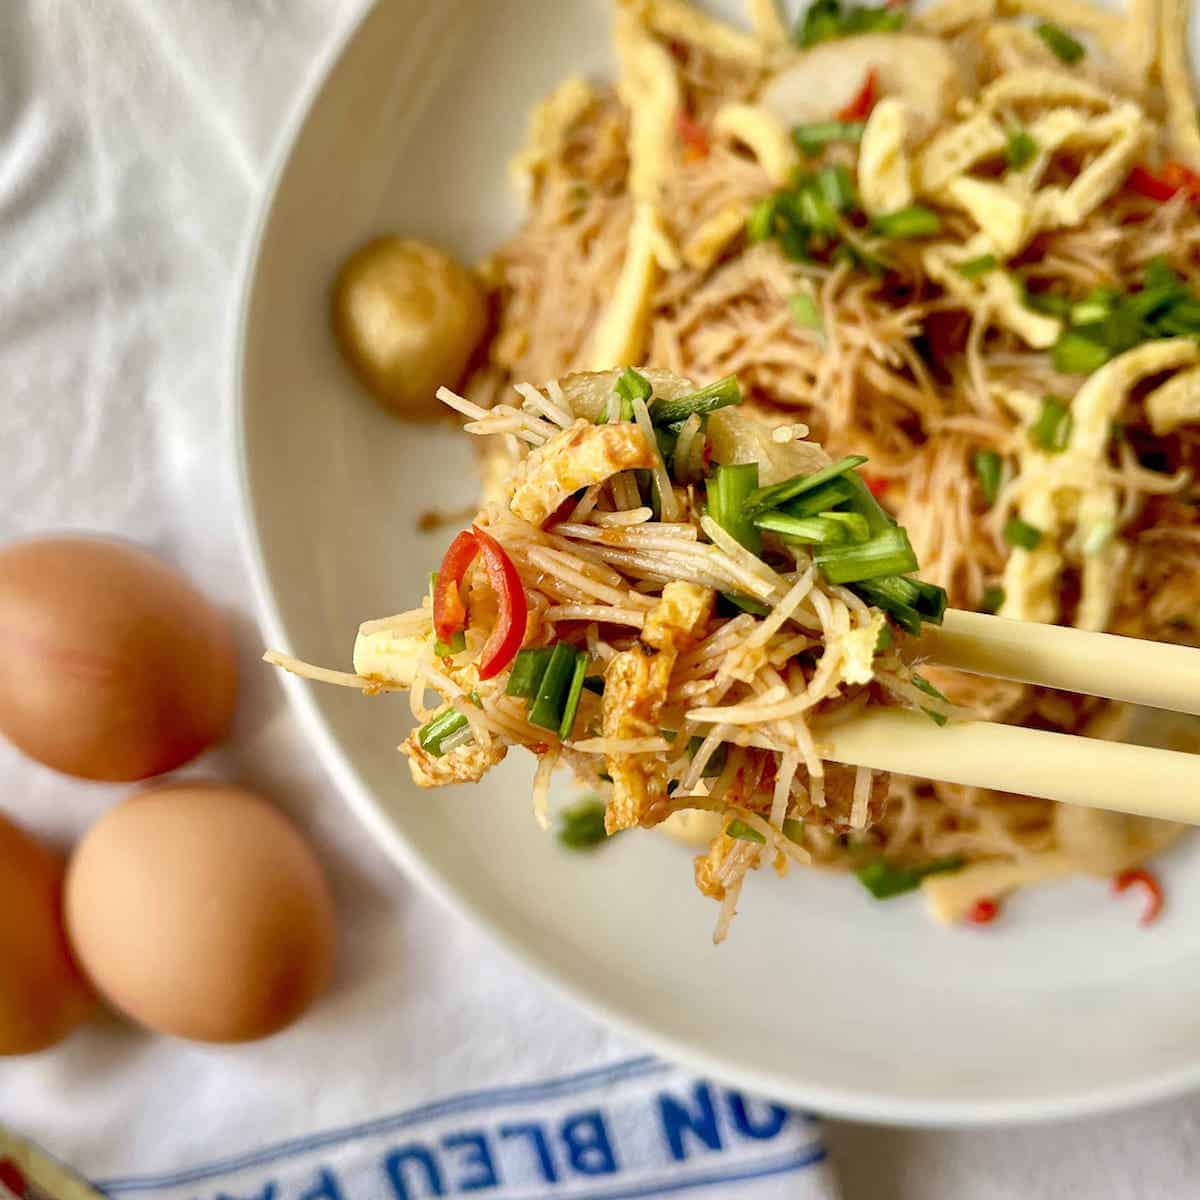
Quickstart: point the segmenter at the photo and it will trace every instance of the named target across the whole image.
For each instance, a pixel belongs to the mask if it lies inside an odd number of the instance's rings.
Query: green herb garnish
[[[968,279],[973,280],[977,279],[997,268],[998,261],[995,255],[989,253],[984,255],[961,262],[955,265],[958,272]]]
[[[761,552],[761,537],[750,516],[748,499],[758,491],[758,464],[719,465],[707,482],[708,513],[718,525],[754,554]]]
[[[1019,170],[1030,162],[1037,152],[1037,146],[1034,140],[1026,130],[1015,126],[1007,132],[1004,154],[1005,162],[1009,169]]]
[[[882,236],[890,238],[910,238],[927,236],[938,233],[941,228],[941,220],[935,211],[920,205],[911,206],[874,218],[871,223],[872,229]]]
[[[930,875],[958,870],[964,865],[960,855],[940,858],[919,866],[904,866],[892,863],[884,859],[878,859],[859,868],[855,873],[858,879],[876,899],[882,900],[916,890],[924,878]]]
[[[1057,25],[1050,22],[1042,22],[1036,26],[1036,32],[1046,45],[1060,60],[1069,65],[1073,65],[1083,58],[1085,50],[1082,44]]]
[[[1011,546],[1029,551],[1035,550],[1041,542],[1042,536],[1042,531],[1020,518],[1014,516],[1009,518],[1004,527],[1003,534],[1005,541]]]
[[[1054,396],[1046,396],[1040,414],[1029,430],[1030,441],[1037,447],[1047,453],[1060,453],[1067,447],[1070,438],[1072,427],[1072,414],[1066,403]]]
[[[975,453],[972,460],[973,468],[986,504],[990,507],[995,501],[1000,489],[1002,477],[1002,461],[999,454],[992,450],[984,450]]]
[[[607,840],[605,828],[605,815],[606,807],[603,801],[594,796],[587,796],[571,807],[563,810],[559,815],[559,827],[556,838],[564,847],[574,850],[592,849]]]

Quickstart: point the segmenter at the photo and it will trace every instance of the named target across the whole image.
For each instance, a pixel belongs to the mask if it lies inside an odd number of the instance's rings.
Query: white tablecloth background
[[[199,1048],[152,1039],[113,1022],[86,1030],[49,1055],[0,1065],[0,1120],[37,1138],[121,1194],[145,1190],[189,1197],[212,1193],[214,1183],[134,1179],[492,1085],[567,1077],[606,1063],[613,1105],[631,1112],[659,1085],[688,1091],[691,1079],[652,1064],[554,995],[398,875],[353,823],[298,736],[273,679],[252,667],[259,645],[234,532],[235,499],[224,429],[225,363],[234,267],[246,220],[259,195],[270,150],[300,84],[361,0],[0,0],[0,537],[68,527],[107,531],[138,539],[178,563],[238,616],[246,675],[236,736],[194,768],[270,789],[316,835],[334,876],[344,937],[335,991],[297,1029],[252,1050]],[[987,1132],[893,1131],[831,1122],[828,1136],[848,1199],[944,1200],[1057,1197],[1179,1198],[1200,1193],[1200,1102],[1185,1100],[1118,1117],[1048,1128]],[[63,843],[77,835],[120,790],[77,784],[34,766],[0,743],[1,807]],[[829,1196],[832,1188],[820,1165],[769,1180],[721,1185],[720,1196]],[[800,1161],[817,1136],[797,1116],[778,1145]],[[230,1169],[225,1177],[267,1200],[261,1176]],[[560,1118],[576,1081],[539,1100]],[[538,1049],[512,1050],[536,1026]]]

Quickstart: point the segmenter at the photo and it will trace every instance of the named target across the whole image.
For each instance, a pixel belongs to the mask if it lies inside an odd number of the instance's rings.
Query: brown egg
[[[236,1042],[264,1037],[295,1021],[325,985],[331,972],[334,942],[333,909],[325,878],[309,846],[279,811],[255,793],[236,787],[193,783],[137,793],[108,811],[89,831],[71,858],[65,889],[65,921],[78,961],[97,990],[120,1011],[156,1031],[199,1041]]]
[[[89,1015],[96,1003],[71,958],[60,921],[61,891],[65,860],[0,815],[0,1056],[30,1053],[57,1043]]]
[[[333,289],[332,316],[334,331],[347,362],[379,402],[398,415],[410,417],[435,416],[444,411],[434,395],[439,385],[453,386],[461,376],[486,327],[486,305],[480,284],[466,268],[433,245],[392,236],[376,238],[356,251],[341,268]]]
[[[223,736],[232,720],[236,697],[237,671],[234,641],[224,618],[181,574],[147,552],[128,544],[80,536],[62,536],[17,543],[0,551],[0,731],[28,755],[59,771],[93,780],[132,781],[167,772],[192,758]]]

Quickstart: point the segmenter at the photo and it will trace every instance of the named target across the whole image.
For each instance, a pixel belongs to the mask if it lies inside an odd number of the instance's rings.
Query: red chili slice
[[[1127,186],[1141,196],[1159,202],[1164,202],[1173,198],[1181,190],[1179,186],[1141,166],[1134,166],[1127,179]]]
[[[875,69],[870,69],[860,90],[851,102],[844,107],[837,115],[840,121],[863,121],[869,116],[877,100],[877,73]]]
[[[473,526],[472,532],[482,554],[489,581],[497,597],[498,611],[496,623],[481,652],[479,663],[479,676],[482,681],[492,678],[505,668],[516,655],[525,637],[528,611],[527,599],[517,571],[510,558],[496,540],[477,526]]]
[[[966,919],[970,922],[976,924],[986,924],[992,922],[999,914],[1000,906],[994,899],[984,898],[977,901],[966,914]]]
[[[446,552],[437,576],[433,600],[433,623],[438,639],[446,643],[467,625],[467,612],[459,591],[459,585],[480,550],[480,545],[475,533],[471,531],[462,531],[454,538]]]
[[[890,485],[890,481],[884,477],[867,475],[865,479],[868,488],[872,495],[877,499],[881,498],[887,491]]]
[[[1132,886],[1138,886],[1147,894],[1147,904],[1138,922],[1142,926],[1147,926],[1153,923],[1160,914],[1165,900],[1160,883],[1152,873],[1144,869],[1136,868],[1121,873],[1113,879],[1113,893],[1122,893]]]
[[[1169,160],[1163,164],[1159,174],[1161,179],[1167,184],[1187,193],[1190,199],[1195,200],[1200,199],[1200,174],[1178,161],[1174,160]]]
[[[685,109],[679,109],[676,115],[676,125],[677,131],[685,147],[685,160],[694,161],[707,157],[710,151],[709,137],[703,127],[697,123]]]

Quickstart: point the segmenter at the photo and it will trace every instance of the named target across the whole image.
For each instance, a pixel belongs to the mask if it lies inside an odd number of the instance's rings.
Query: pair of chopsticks
[[[940,728],[920,714],[902,710],[875,709],[819,733],[823,757],[848,764],[1139,815],[1200,824],[1200,755],[980,721],[953,722]],[[1196,649],[948,609],[942,627],[927,626],[917,653],[942,666],[977,674],[1200,716],[1200,650]]]

